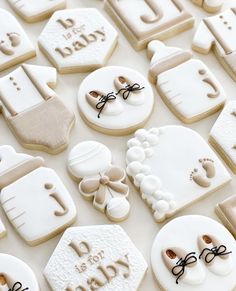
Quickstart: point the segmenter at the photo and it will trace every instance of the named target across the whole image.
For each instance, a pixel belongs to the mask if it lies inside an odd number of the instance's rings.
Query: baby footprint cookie
[[[198,6],[202,7],[205,11],[210,13],[214,13],[218,12],[221,8],[223,4],[224,0],[191,0],[192,2]]]
[[[69,193],[55,171],[49,168],[44,167],[44,160],[39,157],[33,157],[28,155],[16,153],[12,147],[8,146],[0,146],[0,187],[1,191],[0,202],[3,209],[7,217],[20,236],[30,245],[36,245],[43,242],[59,233],[69,226],[74,222],[76,215],[76,209],[73,201]]]
[[[34,48],[28,37],[18,22],[12,14],[5,10],[0,8],[0,71],[4,70],[12,66],[22,62],[30,58],[35,57],[36,53]]]
[[[180,120],[186,123],[192,123],[200,120],[214,113],[222,108],[226,100],[226,95],[224,90],[220,83],[206,65],[201,60],[193,59],[192,57],[192,53],[175,47],[168,47],[159,41],[151,41],[148,46],[148,56],[151,57],[151,63],[149,73],[149,77],[152,82],[155,83],[157,90],[168,107]]]
[[[74,227],[66,230],[59,243],[53,253],[44,271],[44,274],[50,286],[53,291],[74,291],[79,290],[83,291],[99,289],[109,291],[137,291],[145,275],[147,268],[147,264],[141,254],[125,232],[119,225],[97,225],[93,226]]]
[[[194,131],[185,127],[179,126],[167,126],[158,128],[152,128],[148,130],[142,129],[136,131],[134,137],[128,141],[128,148],[126,156],[127,166],[127,174],[131,177],[134,184],[139,190],[142,198],[152,210],[154,217],[157,222],[161,222],[170,217],[178,211],[209,194],[217,190],[231,180],[230,175],[216,155],[202,138]]]
[[[126,171],[119,166],[112,164],[111,151],[104,145],[94,141],[85,141],[80,143],[71,150],[68,157],[68,169],[73,178],[80,181],[79,184],[79,191],[85,199],[93,201],[93,206],[98,210],[106,214],[109,219],[113,221],[122,221],[128,217],[130,209],[130,205],[127,199],[129,194],[129,188],[126,183]]]

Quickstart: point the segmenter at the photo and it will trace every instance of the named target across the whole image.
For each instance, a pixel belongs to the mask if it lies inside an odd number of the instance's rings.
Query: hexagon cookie
[[[44,270],[44,274],[48,281],[53,291],[74,291],[79,290],[83,291],[100,289],[108,291],[118,290],[127,291],[133,291],[137,290],[147,270],[147,264],[141,254],[121,227],[116,225],[104,225],[100,226],[92,226],[76,227],[67,229]]]
[[[118,35],[116,31],[104,17],[96,9],[90,8],[81,8],[79,9],[71,9],[58,11],[54,13],[41,34],[38,41],[40,48],[58,70],[61,73],[85,72],[93,70],[101,67],[105,64],[112,53],[117,43],[117,39]]]

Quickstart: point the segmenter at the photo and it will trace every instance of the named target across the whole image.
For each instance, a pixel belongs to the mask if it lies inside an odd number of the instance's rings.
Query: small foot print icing
[[[214,162],[213,160],[208,158],[203,158],[205,159],[200,159],[199,161],[202,165],[203,169],[207,172],[206,173],[207,178],[211,178],[215,177],[215,169]]]
[[[147,264],[141,254],[121,227],[116,225],[98,225],[96,226],[87,226],[70,228],[66,230],[50,259],[44,271],[44,275],[53,291],[64,290],[70,291],[81,290],[81,291],[102,289],[108,291],[137,291],[145,275],[147,268]]]
[[[194,169],[191,173],[190,178],[190,180],[192,180],[198,185],[205,188],[209,187],[211,184],[210,180],[205,177],[203,173],[199,174],[198,169]]]
[[[219,11],[223,5],[224,1],[222,0],[191,0],[193,3],[201,7],[207,12],[211,13],[215,13]]]

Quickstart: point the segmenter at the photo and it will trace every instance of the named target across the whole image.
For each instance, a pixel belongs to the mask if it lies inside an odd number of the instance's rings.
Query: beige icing
[[[211,182],[210,179],[214,178],[216,173],[215,174],[215,170],[214,161],[210,159],[206,158],[202,159],[200,159],[199,162],[204,170],[205,172],[206,173],[201,172],[200,173],[198,169],[194,169],[191,174],[190,177],[190,179],[200,186],[206,188],[211,186]]]

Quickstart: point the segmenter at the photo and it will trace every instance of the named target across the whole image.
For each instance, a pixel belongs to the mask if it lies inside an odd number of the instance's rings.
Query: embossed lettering
[[[69,18],[65,20],[63,19],[58,19],[57,22],[59,23],[66,29],[73,27],[75,25],[75,21],[73,19]]]
[[[91,250],[91,249],[88,243],[83,241],[78,243],[78,242],[74,240],[68,245],[73,248],[76,253],[77,253],[79,257],[83,257],[85,254],[89,254]]]

